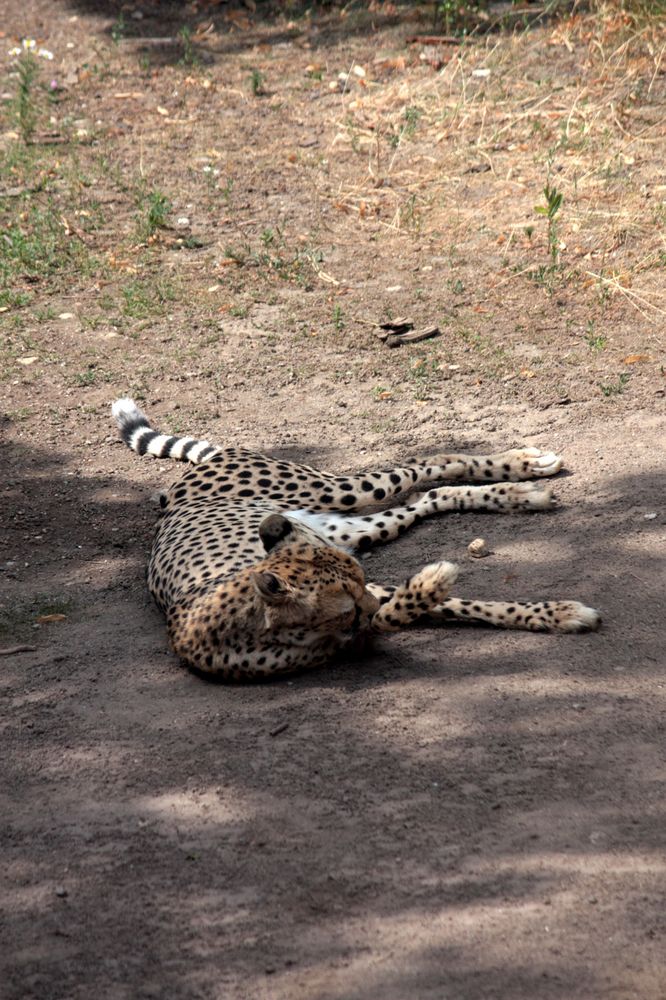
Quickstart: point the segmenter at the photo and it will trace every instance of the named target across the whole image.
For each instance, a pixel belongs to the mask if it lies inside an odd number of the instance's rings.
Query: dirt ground
[[[664,738],[664,279],[666,38],[662,26],[611,13],[479,34],[463,45],[408,42],[432,31],[432,6],[364,5],[309,11],[218,4],[123,4],[5,0],[1,41],[8,50],[27,35],[54,54],[28,96],[36,121],[27,146],[17,114],[17,69],[7,56],[0,142],[0,394],[2,429],[0,648],[34,647],[0,658],[2,697],[0,995],[8,1000],[195,1000],[662,1000],[666,995],[666,754]],[[245,445],[339,471],[378,467],[463,449],[485,452],[526,443],[563,453],[567,471],[555,479],[559,508],[548,514],[442,516],[365,558],[370,577],[393,583],[435,558],[460,562],[459,595],[486,598],[568,597],[602,609],[604,624],[595,635],[554,637],[471,628],[419,629],[379,642],[367,655],[285,682],[253,686],[214,685],[189,674],[173,658],[143,580],[155,512],[149,498],[180,470],[130,454],[117,440],[108,411],[113,398],[132,394],[162,429]],[[391,350],[377,338],[375,323],[403,315],[441,330],[433,339]],[[471,561],[466,544],[485,536],[493,554]],[[564,195],[548,223],[545,188]]]

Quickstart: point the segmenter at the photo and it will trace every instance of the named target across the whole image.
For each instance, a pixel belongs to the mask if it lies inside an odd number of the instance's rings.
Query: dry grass
[[[547,182],[564,194],[560,225],[561,255],[556,285],[566,284],[582,296],[592,287],[596,294],[622,295],[645,317],[656,321],[664,315],[663,270],[666,258],[664,178],[660,173],[666,128],[664,117],[666,34],[654,21],[637,27],[627,16],[575,16],[548,28],[499,37],[494,35],[457,47],[420,47],[427,64],[443,56],[447,61],[439,73],[400,73],[393,81],[369,80],[364,87],[341,95],[334,141],[366,153],[366,160],[352,176],[345,170],[339,181],[338,205],[362,218],[374,213],[387,229],[416,229],[421,235],[440,232],[456,248],[471,244],[470,234],[480,233],[503,249],[496,284],[519,280],[546,259],[545,229],[533,211]]]
[[[666,303],[664,293],[666,32],[662,23],[612,10],[575,15],[524,31],[493,32],[452,45],[409,44],[408,37],[427,23],[416,8],[378,32],[369,29],[382,12],[332,12],[323,17],[265,23],[223,12],[193,39],[189,62],[159,60],[134,39],[111,43],[106,22],[89,22],[75,55],[57,51],[55,70],[70,81],[53,106],[42,110],[34,145],[24,148],[10,127],[0,139],[8,196],[0,202],[3,226],[13,245],[2,269],[0,378],[13,387],[9,412],[32,412],[35,387],[51,396],[59,410],[74,389],[101,412],[114,392],[168,393],[167,382],[189,378],[210,385],[214,410],[220,397],[257,383],[287,399],[293,385],[320,373],[332,399],[343,385],[357,387],[359,419],[381,399],[425,405],[444,377],[461,381],[467,396],[492,388],[501,397],[600,399],[600,385],[619,378],[626,356],[641,355],[647,393],[661,390],[660,341]],[[408,350],[388,353],[372,336],[371,323],[399,312],[445,328],[446,337]],[[546,187],[564,197],[551,221],[540,213]],[[428,368],[428,386],[413,387],[412,365]],[[385,435],[401,415],[370,423]],[[252,86],[260,73],[263,93]]]

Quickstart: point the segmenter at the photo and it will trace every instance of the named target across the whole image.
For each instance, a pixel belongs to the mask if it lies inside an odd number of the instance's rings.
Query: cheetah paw
[[[574,633],[598,630],[601,623],[601,615],[596,609],[588,607],[577,601],[560,601],[553,605],[553,615],[549,622],[550,630],[555,632]]]
[[[521,482],[505,487],[506,506],[510,508],[523,507],[535,510],[549,509],[554,506],[555,502],[551,488],[528,482]]]
[[[458,577],[459,569],[457,565],[447,562],[439,562],[426,565],[423,569],[409,579],[405,588],[416,597],[416,601],[425,602],[431,607],[442,602],[449,595],[451,588]]]
[[[524,461],[528,461],[530,474],[535,477],[545,477],[554,475],[561,470],[563,463],[562,457],[550,452],[542,452],[536,448],[528,448],[524,450]]]
[[[498,458],[504,463],[510,464],[514,475],[521,479],[549,477],[556,474],[562,467],[564,459],[552,452],[542,452],[539,448],[531,447],[522,449],[513,449]]]

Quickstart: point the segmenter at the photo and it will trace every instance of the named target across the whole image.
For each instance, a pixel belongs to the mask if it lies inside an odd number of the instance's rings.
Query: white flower
[[[36,49],[36,40],[29,38],[22,39],[21,46],[16,46],[10,50],[8,54],[11,56],[20,56],[25,53],[32,52],[36,50],[36,54],[40,57],[49,60],[53,60],[54,56],[50,50],[43,48]]]

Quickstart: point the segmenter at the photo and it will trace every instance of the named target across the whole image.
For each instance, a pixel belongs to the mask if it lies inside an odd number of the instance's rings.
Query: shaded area
[[[153,64],[190,63],[213,63],[229,55],[253,49],[256,45],[275,46],[305,36],[313,49],[377,35],[381,30],[403,25],[407,32],[437,33],[453,39],[505,30],[525,30],[528,26],[568,13],[571,3],[549,4],[545,9],[536,3],[530,8],[530,0],[516,11],[507,3],[479,4],[479,16],[471,3],[454,7],[432,3],[378,4],[329,2],[301,3],[260,2],[256,4],[203,3],[196,5],[183,3],[178,0],[150,0],[135,7],[113,0],[66,0],[67,6],[86,16],[109,20],[102,32],[117,45],[134,47],[149,55]]]
[[[100,32],[118,46],[134,48],[148,55],[153,64],[206,64],[223,60],[225,56],[250,50],[259,45],[273,47],[306,35],[314,48],[336,42],[375,35],[382,29],[405,23],[406,29],[420,23],[432,28],[434,11],[424,6],[405,5],[391,11],[369,10],[366,4],[347,7],[341,12],[342,5],[327,3],[295,5],[289,8],[279,3],[259,3],[254,10],[245,5],[211,4],[196,9],[177,0],[147,3],[131,9],[115,0],[66,0],[66,5],[85,16],[107,21]]]
[[[622,475],[608,480],[606,504],[580,501],[549,516],[440,517],[369,557],[368,566],[378,578],[396,578],[442,549],[450,555],[482,529],[512,556],[466,565],[462,578],[492,597],[505,587],[534,597],[534,587],[601,604],[607,624],[597,636],[557,638],[480,630],[418,630],[381,643],[372,655],[284,683],[242,688],[211,686],[182,671],[167,652],[162,622],[147,600],[140,557],[151,512],[123,476],[77,476],[64,504],[66,470],[58,455],[15,449],[11,467],[31,474],[17,510],[47,519],[55,537],[82,545],[69,571],[97,567],[95,554],[119,535],[106,579],[75,587],[78,611],[32,653],[3,663],[4,784],[2,845],[7,881],[2,897],[8,938],[3,976],[7,997],[88,997],[103,979],[102,996],[435,998],[447,989],[467,999],[593,996],[658,996],[663,970],[663,797],[666,774],[661,728],[664,692],[658,637],[659,523],[635,518],[664,494],[658,475]],[[57,545],[40,571],[39,588],[58,591],[63,580]],[[140,475],[153,479],[157,463],[143,463]],[[581,492],[580,476],[558,484]],[[533,560],[541,538],[549,558]]]

